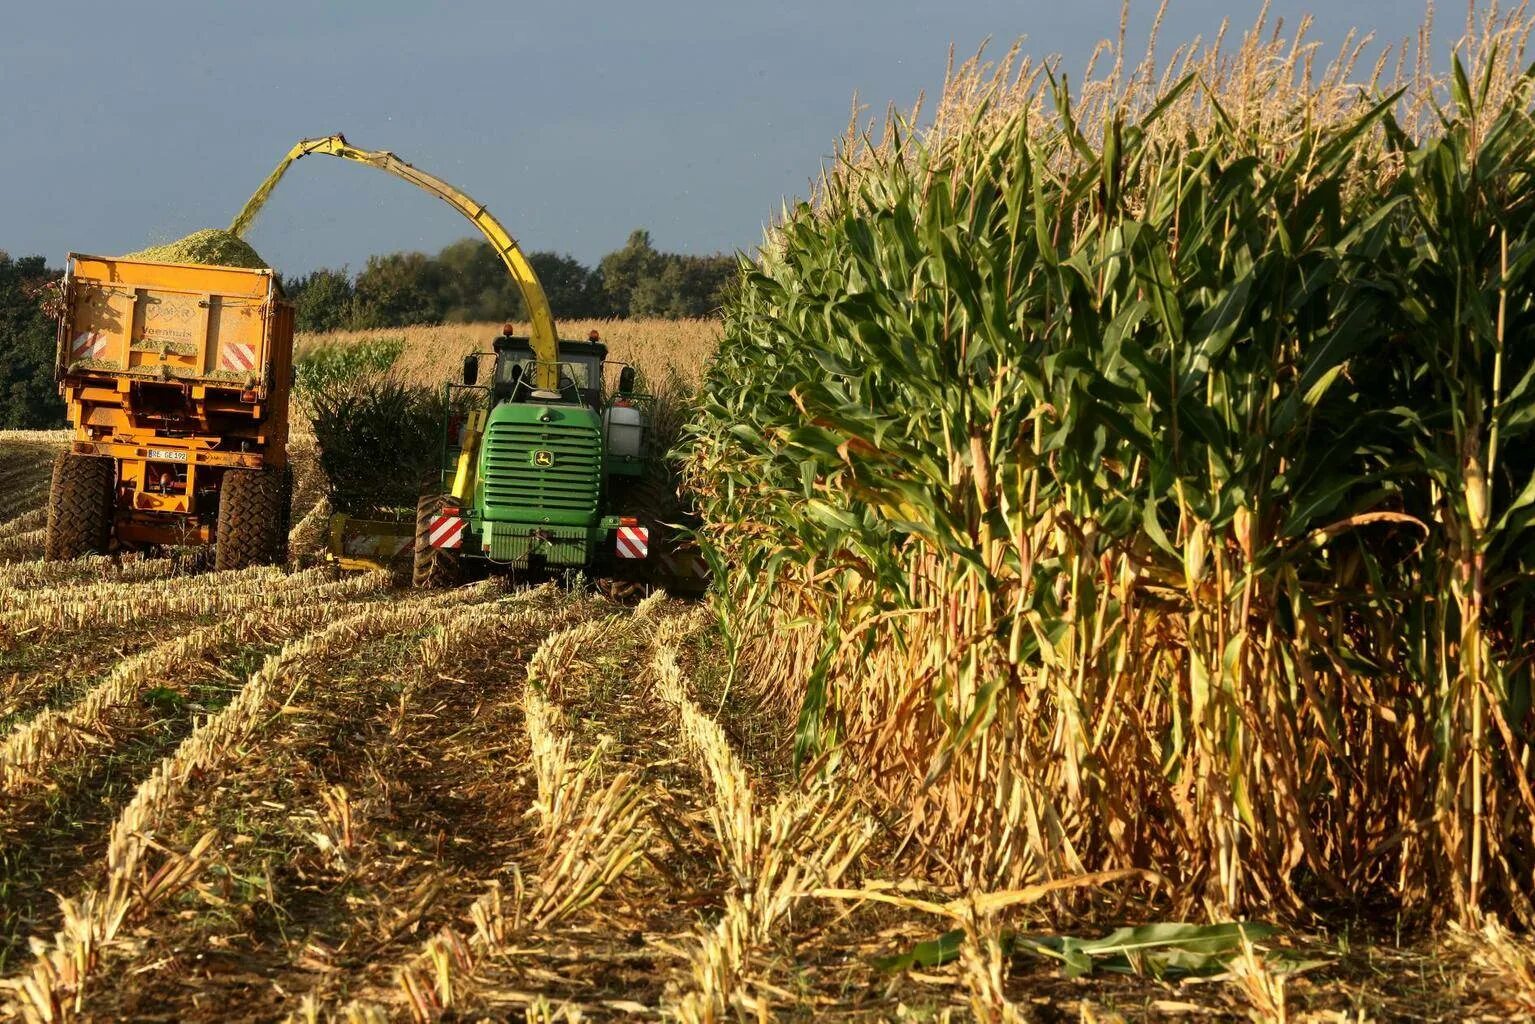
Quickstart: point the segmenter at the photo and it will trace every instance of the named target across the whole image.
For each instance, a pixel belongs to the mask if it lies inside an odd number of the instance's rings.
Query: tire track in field
[[[231,700],[214,714],[198,722],[186,738],[143,779],[110,828],[96,878],[71,898],[60,897],[62,924],[49,941],[34,940],[32,965],[0,982],[11,994],[11,1003],[0,1009],[30,1021],[54,1021],[77,1010],[109,951],[129,938],[120,931],[131,915],[142,917],[196,879],[212,836],[206,835],[183,852],[168,848],[154,838],[174,831],[183,803],[235,770],[243,750],[287,703],[290,677],[311,678],[335,660],[335,650],[358,651],[397,632],[427,625],[444,606],[483,599],[488,587],[470,587],[448,594],[350,609],[323,628],[285,643],[246,678]]]
[[[172,920],[155,927],[164,942],[206,952],[198,961],[163,963],[130,955],[109,965],[108,976],[132,973],[135,1003],[122,1003],[106,985],[86,1016],[104,1020],[138,1017],[152,1008],[184,1020],[272,1019],[282,992],[303,990],[414,945],[475,892],[486,864],[502,860],[526,810],[517,783],[525,759],[506,745],[504,724],[495,719],[509,681],[502,658],[520,660],[542,637],[591,612],[590,603],[546,588],[502,600],[447,609],[416,640],[394,635],[371,643],[339,674],[334,666],[296,692],[297,709],[261,735],[261,751],[224,780],[181,822],[182,841],[213,827],[230,840],[216,845],[219,877],[262,875],[271,893],[248,903],[210,883],[194,898],[225,909],[218,920],[181,928]],[[237,816],[241,827],[232,837],[226,824]]]

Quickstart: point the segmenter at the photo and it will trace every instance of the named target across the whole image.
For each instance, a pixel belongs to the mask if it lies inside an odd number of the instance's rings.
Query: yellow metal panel
[[[474,470],[479,442],[485,426],[487,415],[486,410],[476,410],[471,414],[466,431],[466,436],[462,447],[451,493],[455,497],[466,502],[470,499],[474,482]]]
[[[207,380],[262,391],[269,361],[270,313],[277,296],[270,272],[72,256],[71,287],[74,304],[63,361],[66,366],[87,370],[123,371],[139,379]]]
[[[134,259],[103,257],[71,253],[69,257],[72,265],[71,274],[75,280],[120,287],[126,290],[138,287],[200,295],[208,293],[254,299],[266,299],[272,291],[273,273],[268,270],[162,263]]]
[[[74,451],[113,457],[120,479],[114,521],[115,537],[123,544],[211,541],[211,526],[200,518],[196,482],[200,467],[279,468],[286,464],[287,409],[293,320],[291,306],[282,301],[271,271],[175,264],[71,254],[67,279],[68,309],[59,336],[58,379],[74,432]],[[167,478],[166,465],[186,467]],[[237,364],[226,358],[239,345]]]

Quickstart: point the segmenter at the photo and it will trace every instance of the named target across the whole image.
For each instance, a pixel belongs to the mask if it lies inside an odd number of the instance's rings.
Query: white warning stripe
[[[462,546],[464,533],[467,523],[465,519],[457,516],[441,515],[434,518],[428,533],[428,541],[431,547],[456,549]]]
[[[86,331],[75,337],[71,345],[71,354],[73,359],[97,359],[103,357],[109,341],[101,331]]]
[[[220,348],[220,365],[222,369],[240,372],[247,372],[255,369],[255,346],[250,344],[231,342],[226,342]]]
[[[618,529],[616,545],[618,557],[629,559],[642,559],[648,556],[648,527],[620,526]]]

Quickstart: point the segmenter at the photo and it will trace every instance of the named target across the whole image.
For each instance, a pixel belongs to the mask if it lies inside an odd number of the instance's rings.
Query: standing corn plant
[[[739,670],[796,711],[801,756],[845,744],[873,786],[899,806],[937,876],[969,884],[1008,884],[1094,869],[1150,867],[1173,880],[1182,900],[1224,914],[1254,907],[1314,908],[1381,898],[1432,913],[1446,881],[1468,911],[1493,899],[1523,914],[1533,855],[1519,839],[1529,717],[1530,459],[1493,453],[1529,425],[1529,344],[1515,352],[1527,231],[1520,186],[1535,150],[1526,91],[1494,56],[1420,143],[1392,118],[1401,96],[1320,107],[1315,91],[1278,110],[1226,109],[1237,90],[1195,75],[1084,117],[1053,77],[1009,114],[994,93],[961,125],[922,139],[900,134],[829,176],[818,202],[789,210],[735,296],[697,424],[692,467]]]

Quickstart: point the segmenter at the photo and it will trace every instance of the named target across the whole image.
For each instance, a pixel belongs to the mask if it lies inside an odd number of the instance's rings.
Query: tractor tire
[[[284,485],[284,475],[282,470],[244,470],[232,469],[225,472],[221,485],[215,537],[215,569],[220,571],[244,569],[253,566],[283,564],[286,554],[286,535],[282,527],[288,517],[284,507],[289,497]]]
[[[615,514],[635,517],[649,528],[649,557],[643,560],[613,559],[609,572],[615,582],[637,585],[642,589],[660,587],[672,592],[671,582],[660,567],[661,556],[671,551],[676,542],[673,524],[680,520],[682,509],[673,475],[664,467],[657,466],[644,476],[634,480],[615,496],[613,510]]]
[[[417,508],[412,581],[414,587],[429,589],[445,589],[457,586],[461,578],[460,560],[457,550],[432,547],[429,540],[432,522],[450,498],[444,495],[427,495],[419,499]]]
[[[49,561],[72,560],[88,554],[107,552],[110,547],[115,500],[116,466],[111,458],[79,455],[65,452],[55,459],[50,486],[45,535],[45,559]]]

